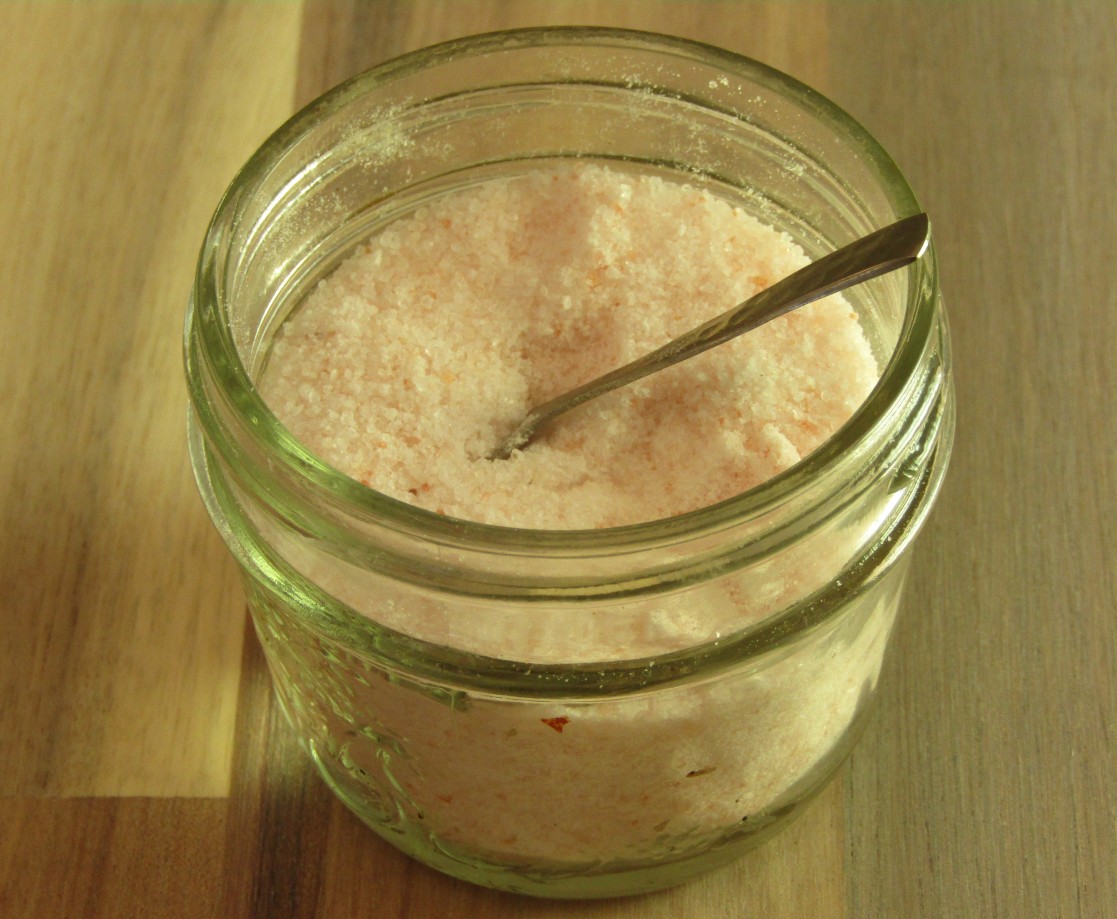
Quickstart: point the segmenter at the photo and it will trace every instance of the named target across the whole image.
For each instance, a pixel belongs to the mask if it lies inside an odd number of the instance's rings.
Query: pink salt
[[[710,318],[805,264],[805,255],[788,237],[703,189],[587,164],[482,183],[439,200],[388,226],[321,283],[282,328],[261,384],[263,396],[296,437],[340,471],[386,494],[440,513],[493,524],[544,529],[608,527],[673,516],[724,500],[757,485],[800,460],[836,431],[867,395],[878,371],[856,316],[840,296],[822,300],[682,364],[587,404],[556,422],[536,443],[504,462],[484,458],[533,405],[621,365]]]
[[[807,261],[788,238],[706,191],[656,178],[582,165],[481,184],[435,202],[384,230],[324,280],[284,327],[262,380],[262,393],[295,436],[346,474],[398,499],[458,517],[535,529],[611,526],[679,514],[736,495],[800,460],[839,427],[873,387],[877,368],[853,311],[840,297],[816,303],[691,361],[589,404],[557,422],[539,442],[504,462],[484,459],[532,405],[632,359],[734,305]],[[890,594],[869,593],[828,633],[756,667],[640,693],[552,702],[469,696],[469,705],[449,706],[392,679],[352,680],[352,714],[335,733],[365,722],[406,749],[405,755],[355,737],[332,767],[408,814],[441,842],[513,863],[601,863],[700,849],[740,830],[743,821],[786,803],[845,735],[878,671],[894,607]],[[599,610],[574,605],[528,616],[522,606],[493,602],[478,616],[380,579],[373,590],[356,572],[325,567],[311,578],[382,625],[439,644],[518,661],[606,661],[656,655],[719,640],[781,606],[787,594],[808,593],[832,566],[826,550],[815,544],[805,570],[772,575],[774,596],[755,591],[739,571],[686,590],[643,597]]]

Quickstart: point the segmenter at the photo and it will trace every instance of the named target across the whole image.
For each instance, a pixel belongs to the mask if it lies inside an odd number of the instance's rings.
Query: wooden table
[[[1115,758],[1117,351],[1117,5],[1110,0],[1019,2],[515,2],[447,1],[194,3],[2,3],[0,7],[0,289],[3,356],[0,360],[0,604],[0,915],[7,917],[673,917],[1117,917],[1117,764]],[[237,166],[289,112],[343,77],[403,51],[470,32],[552,22],[654,28],[723,45],[792,73],[835,99],[873,131],[904,169],[933,219],[955,346],[960,425],[948,484],[917,549],[913,576],[871,728],[838,779],[794,827],[734,865],[677,891],[625,901],[555,904],[478,890],[413,864],[358,825],[295,754],[273,706],[260,652],[247,626],[235,568],[197,499],[185,452],[179,328],[206,219]]]

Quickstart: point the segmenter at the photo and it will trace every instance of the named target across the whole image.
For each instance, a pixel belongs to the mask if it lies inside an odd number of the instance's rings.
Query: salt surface
[[[342,472],[382,492],[440,513],[494,524],[546,529],[607,527],[667,517],[716,503],[753,487],[801,459],[835,431],[866,396],[877,376],[877,367],[854,313],[840,296],[819,301],[687,362],[587,404],[553,424],[538,442],[504,462],[485,458],[532,406],[617,367],[740,302],[808,261],[790,239],[703,189],[585,164],[481,184],[448,196],[389,226],[325,279],[283,327],[261,383],[262,395],[296,437]]]

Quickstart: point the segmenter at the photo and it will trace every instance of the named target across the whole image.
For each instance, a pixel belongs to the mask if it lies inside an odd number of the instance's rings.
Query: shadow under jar
[[[676,884],[732,859],[786,823],[826,782],[852,747],[873,693],[898,602],[910,547],[942,481],[954,428],[948,347],[933,250],[912,266],[847,292],[882,372],[872,393],[845,425],[802,461],[762,485],[722,503],[669,519],[592,531],[541,531],[491,526],[441,516],[390,498],[339,473],[296,441],[262,401],[255,386],[280,326],[309,290],[360,242],[388,224],[454,189],[580,159],[702,186],[786,233],[813,258],[920,209],[904,178],[874,140],[835,105],[785,75],[725,51],[664,36],[596,29],[543,29],[485,35],[416,52],[351,79],[299,112],[252,157],[222,199],[203,245],[186,326],[190,450],[204,503],[239,564],[282,709],[326,782],[361,819],[395,846],[442,871],[480,884],[547,897],[593,897],[637,893]]]

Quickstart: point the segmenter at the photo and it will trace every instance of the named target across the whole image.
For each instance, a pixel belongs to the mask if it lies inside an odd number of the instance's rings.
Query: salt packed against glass
[[[539,529],[612,526],[679,514],[731,497],[788,468],[834,433],[871,389],[878,371],[855,314],[840,296],[820,301],[691,361],[573,412],[547,438],[505,463],[484,457],[528,406],[644,353],[803,265],[807,257],[787,237],[705,190],[652,176],[581,164],[474,185],[394,222],[324,280],[281,330],[260,385],[266,400],[295,435],[334,466],[379,491],[440,513],[490,523]],[[330,679],[351,686],[344,722],[373,722],[378,744],[363,751],[356,742],[325,755],[398,790],[441,843],[505,861],[543,863],[611,862],[706,846],[779,802],[836,751],[876,675],[891,620],[892,604],[871,599],[833,636],[756,672],[645,696],[581,703],[514,704],[476,692],[455,705],[387,679]],[[428,642],[506,659],[541,662],[616,661],[693,647],[762,619],[827,576],[844,547],[833,538],[826,551],[764,595],[751,595],[734,581],[581,617],[576,631],[564,619],[478,615],[463,623],[446,616],[437,599],[376,603],[376,622]],[[360,586],[323,568],[314,577],[357,608],[368,605]],[[323,666],[311,656],[297,663],[309,671]]]

